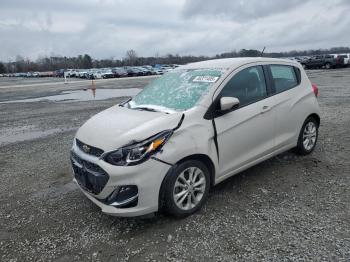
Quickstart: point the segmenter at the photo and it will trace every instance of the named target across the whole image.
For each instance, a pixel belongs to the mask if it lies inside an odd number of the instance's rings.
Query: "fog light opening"
[[[134,207],[137,205],[138,201],[138,187],[135,185],[124,185],[116,188],[107,199],[107,204],[118,208],[125,208]]]

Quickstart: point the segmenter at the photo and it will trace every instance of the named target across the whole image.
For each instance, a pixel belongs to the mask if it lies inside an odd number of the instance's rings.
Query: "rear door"
[[[239,99],[240,103],[239,108],[235,110],[220,116],[216,116],[214,120],[217,132],[217,137],[219,156],[219,177],[225,176],[251,162],[271,152],[274,145],[274,98],[270,97],[263,66],[257,65],[243,68],[238,72],[233,75],[231,79],[227,80],[223,88],[216,97],[215,101],[219,101],[220,97],[235,97]]]
[[[301,74],[299,69],[291,65],[283,65],[276,64],[268,66],[271,79],[275,102],[276,117],[275,132],[275,147],[278,149],[296,142],[294,138],[298,135],[300,128],[300,113],[301,115],[299,104],[302,101],[304,93],[302,89],[301,80]]]

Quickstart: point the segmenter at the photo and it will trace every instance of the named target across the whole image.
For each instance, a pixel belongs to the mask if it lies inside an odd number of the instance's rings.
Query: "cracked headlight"
[[[120,166],[131,166],[135,165],[140,164],[148,160],[151,156],[160,151],[163,146],[167,141],[173,133],[173,130],[166,130],[152,137],[141,142],[139,142],[119,148],[120,149],[108,153],[102,158],[107,162],[113,165]]]

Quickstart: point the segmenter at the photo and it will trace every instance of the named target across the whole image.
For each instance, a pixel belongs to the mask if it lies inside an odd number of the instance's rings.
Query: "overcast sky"
[[[134,49],[139,56],[146,56],[173,54],[213,55],[217,53],[246,48],[261,49],[267,45],[267,52],[319,48],[327,48],[335,46],[350,46],[350,0],[181,0],[155,0],[151,1],[141,0],[0,0],[0,60],[4,61],[13,60],[17,54],[32,59],[46,55],[58,55],[73,56],[87,53],[96,58],[123,58],[127,49]]]

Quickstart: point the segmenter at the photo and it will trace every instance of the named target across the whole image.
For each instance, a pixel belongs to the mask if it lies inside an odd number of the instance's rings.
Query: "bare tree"
[[[135,65],[137,58],[137,54],[135,50],[131,49],[127,51],[126,54],[126,59],[130,65]]]
[[[6,69],[5,65],[1,62],[0,63],[0,73],[6,73],[7,70]]]

